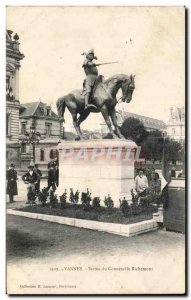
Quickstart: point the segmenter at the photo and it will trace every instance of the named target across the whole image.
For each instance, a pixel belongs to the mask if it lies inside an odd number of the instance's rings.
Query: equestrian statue
[[[83,84],[83,90],[74,90],[68,94],[59,98],[56,103],[59,117],[64,121],[64,117],[65,108],[67,107],[71,114],[73,119],[73,124],[77,133],[79,139],[84,139],[83,135],[80,128],[80,124],[86,119],[91,112],[96,113],[101,112],[103,116],[111,134],[114,139],[120,139],[124,138],[119,129],[117,122],[115,107],[118,102],[116,96],[119,89],[123,90],[121,100],[124,102],[128,103],[131,101],[133,92],[135,88],[135,75],[130,75],[130,76],[122,74],[115,75],[111,77],[106,80],[102,76],[98,74],[98,66],[110,63],[96,64],[92,61],[98,57],[94,56],[94,51],[92,48],[88,53],[84,53],[81,55],[86,55],[86,58],[82,66],[84,69],[86,77]],[[111,127],[113,123],[115,130]]]

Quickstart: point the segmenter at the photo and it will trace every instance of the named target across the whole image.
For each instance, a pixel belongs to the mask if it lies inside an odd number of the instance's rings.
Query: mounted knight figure
[[[66,95],[59,98],[56,103],[59,117],[64,120],[64,116],[65,108],[67,107],[72,116],[73,120],[73,124],[78,136],[77,140],[78,139],[85,139],[80,127],[80,124],[87,118],[90,113],[102,113],[104,119],[109,129],[109,131],[113,138],[118,139],[123,139],[124,138],[120,131],[119,127],[117,123],[117,118],[116,114],[115,107],[118,102],[116,97],[120,88],[122,92],[121,101],[128,103],[132,100],[132,95],[135,88],[135,75],[131,75],[119,74],[113,76],[106,80],[103,80],[103,76],[99,76],[97,66],[111,64],[111,63],[94,64],[93,60],[98,58],[94,54],[94,50],[92,49],[86,54],[86,59],[83,64],[84,72],[85,70],[86,77],[83,90],[74,90]]]
[[[84,53],[81,55],[86,55],[86,59],[84,61],[82,66],[86,75],[86,79],[84,80],[83,87],[83,91],[82,95],[84,95],[85,101],[85,109],[87,109],[89,107],[93,106],[96,108],[93,104],[89,105],[91,94],[92,96],[93,88],[98,77],[98,71],[97,66],[93,61],[95,58],[97,61],[97,57],[94,54],[94,49],[91,49],[88,53]]]

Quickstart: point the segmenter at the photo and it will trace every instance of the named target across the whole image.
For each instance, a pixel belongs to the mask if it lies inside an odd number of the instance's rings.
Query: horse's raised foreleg
[[[114,108],[111,112],[110,110],[110,115],[114,126],[118,137],[121,139],[124,139],[124,137],[121,133],[119,127],[117,123],[117,118],[115,109]]]
[[[110,119],[108,110],[106,106],[104,104],[101,109],[101,112],[109,129],[110,133],[114,139],[118,139],[118,137],[115,133],[112,128],[112,125]]]

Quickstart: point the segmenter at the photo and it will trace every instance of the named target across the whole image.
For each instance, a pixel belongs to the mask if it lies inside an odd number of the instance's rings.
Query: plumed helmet
[[[94,49],[93,48],[91,49],[86,53],[89,54],[93,54],[94,56]]]
[[[89,54],[92,54],[95,60],[96,59],[97,61],[97,58],[94,54],[94,48],[91,49],[87,52],[83,52],[82,55],[86,55],[86,58],[88,58]]]

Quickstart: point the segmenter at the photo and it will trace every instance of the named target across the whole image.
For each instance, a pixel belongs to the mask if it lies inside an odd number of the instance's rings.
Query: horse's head
[[[135,88],[135,79],[134,81],[135,75],[130,75],[130,77],[123,82],[121,87],[122,89],[122,101],[128,103],[132,100],[132,95]]]

